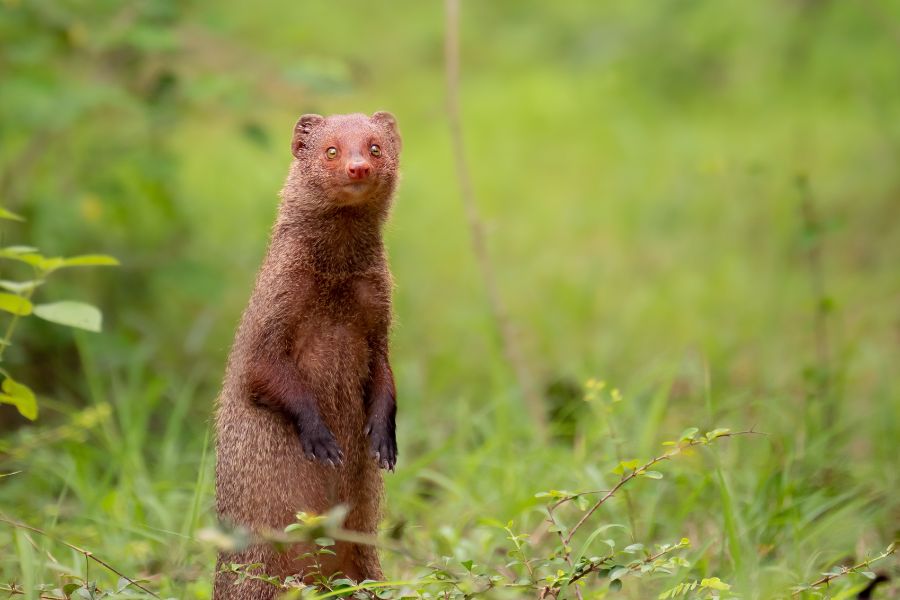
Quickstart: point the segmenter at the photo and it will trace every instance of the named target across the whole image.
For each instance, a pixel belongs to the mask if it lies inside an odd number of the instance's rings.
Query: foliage
[[[75,328],[98,332],[101,328],[102,316],[99,309],[87,303],[69,300],[38,304],[32,303],[32,297],[36,289],[45,284],[49,276],[60,269],[74,267],[118,265],[118,261],[110,256],[97,254],[76,256],[68,258],[57,257],[49,258],[39,253],[37,248],[29,246],[7,246],[0,249],[0,258],[27,265],[30,279],[19,281],[6,279],[0,280],[0,288],[7,291],[0,294],[0,310],[11,315],[4,333],[0,341],[0,364],[7,348],[12,345],[12,338],[20,318],[32,315],[47,321]],[[38,415],[38,406],[35,394],[28,386],[15,380],[6,369],[0,368],[0,373],[4,378],[0,388],[0,404],[12,404],[26,419],[35,420]],[[0,218],[15,221],[23,220],[20,216],[0,207]]]

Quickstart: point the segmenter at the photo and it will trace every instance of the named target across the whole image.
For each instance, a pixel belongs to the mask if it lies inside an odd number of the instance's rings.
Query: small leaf
[[[35,280],[21,281],[0,280],[0,287],[16,294],[21,294],[30,291],[43,284],[44,280],[37,279]]]
[[[714,577],[710,578],[705,578],[701,580],[700,585],[703,589],[704,588],[724,591],[732,589],[730,585],[721,581],[718,577]]]
[[[45,273],[51,272],[64,265],[64,259],[60,257],[46,257],[37,262],[36,267]]]
[[[644,549],[644,545],[640,543],[636,543],[628,546],[623,549],[623,552],[629,553],[633,553],[638,552]]]
[[[653,479],[662,479],[664,475],[660,472],[656,471],[647,471],[643,473],[642,474],[642,475],[648,478]]]
[[[46,259],[42,255],[36,252],[23,252],[24,247],[10,247],[0,249],[0,258],[4,258],[17,261],[23,262],[37,268],[40,268],[40,263]]]
[[[627,471],[631,471],[638,467],[640,463],[640,459],[631,459],[633,460],[622,461],[611,471],[615,474],[623,475]]]
[[[27,299],[14,294],[0,293],[0,310],[2,310],[17,315],[23,316],[31,314],[33,306],[31,302]]]
[[[706,433],[707,440],[712,440],[727,434],[731,432],[731,428],[718,428]]]
[[[610,573],[609,577],[611,581],[617,580],[624,576],[629,570],[627,567],[618,567],[620,568],[613,569]]]
[[[692,427],[684,430],[681,435],[680,438],[681,441],[688,441],[693,440],[695,436],[699,430],[697,427]]]
[[[616,580],[611,580],[609,586],[610,591],[617,591],[621,590],[622,586],[623,585],[621,580],[619,579],[614,579]]]
[[[0,402],[15,405],[22,416],[30,420],[37,419],[38,409],[35,395],[31,389],[27,386],[18,382],[7,376],[2,383],[2,388],[3,394],[0,394]]]
[[[91,254],[89,255],[81,255],[63,259],[61,267],[95,266],[117,266],[121,263],[112,256],[100,254]]]
[[[53,303],[35,305],[33,311],[34,315],[51,322],[94,332],[101,332],[102,322],[102,315],[99,309],[89,304],[73,301],[62,301]]]
[[[12,212],[5,208],[0,207],[0,219],[10,220],[23,222],[26,220],[19,215]]]
[[[472,571],[473,561],[471,560],[465,560],[460,563],[466,570],[470,572]]]

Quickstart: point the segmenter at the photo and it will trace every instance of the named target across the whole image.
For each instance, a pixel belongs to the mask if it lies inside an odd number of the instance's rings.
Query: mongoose
[[[397,180],[401,141],[393,115],[379,111],[372,115],[303,115],[295,125],[292,141],[293,160],[284,187],[267,254],[260,269],[251,298],[238,327],[217,406],[216,508],[220,519],[256,531],[279,531],[295,521],[298,510],[319,515],[340,504],[347,506],[346,528],[373,535],[379,521],[383,482],[379,468],[394,470],[397,454],[395,431],[396,392],[388,354],[392,283],[382,239],[382,228],[388,215]],[[219,563],[261,563],[264,573],[282,577],[307,573],[310,563],[299,556],[311,549],[301,543],[283,552],[263,543],[238,552],[220,554]],[[324,556],[321,567],[325,575],[338,573],[355,580],[383,578],[377,553],[374,547],[337,542],[334,557]],[[276,597],[275,587],[255,580],[235,585],[235,575],[217,572],[214,587],[215,600],[263,600]]]

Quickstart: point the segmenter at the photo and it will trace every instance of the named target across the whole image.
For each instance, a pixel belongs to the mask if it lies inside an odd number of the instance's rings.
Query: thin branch
[[[565,503],[569,502],[578,498],[585,495],[606,494],[611,490],[592,490],[577,493],[566,496],[560,499],[556,502],[548,507],[550,509],[555,509]]]
[[[711,441],[702,437],[684,442],[665,453],[651,460],[622,477],[618,483],[601,498],[587,511],[570,531],[563,541],[567,546],[577,531],[590,517],[601,506],[608,500],[624,485],[635,478],[645,473],[651,467],[680,453],[683,449],[694,446],[707,444]],[[714,439],[761,433],[751,430],[723,433],[713,438]]]
[[[17,595],[23,596],[27,595],[26,591],[16,584],[0,584],[0,591],[8,592],[10,597]],[[68,600],[63,596],[53,596],[41,594],[37,597],[41,600]]]
[[[466,161],[462,130],[459,96],[460,67],[459,48],[459,24],[460,0],[445,0],[446,33],[445,48],[446,107],[451,136],[453,154],[461,196],[467,218],[474,254],[479,267],[490,306],[499,334],[504,355],[516,378],[526,406],[541,440],[545,440],[547,436],[546,416],[541,398],[537,392],[528,367],[516,339],[516,333],[501,296],[489,253],[484,224],[479,214],[474,188]]]
[[[548,507],[548,517],[558,536],[563,546],[563,552],[565,560],[574,573],[575,566],[571,558],[571,554],[568,547],[568,544],[564,538],[561,530],[553,514],[553,510]],[[581,600],[582,598],[581,590],[577,586],[574,588],[577,598]]]
[[[688,546],[686,544],[674,544],[659,551],[655,554],[646,557],[639,562],[633,564],[627,567],[630,572],[638,570],[644,565],[649,564],[661,557],[674,551]],[[569,582],[570,584],[604,567],[604,561],[612,559],[614,555],[610,554],[599,561],[591,564],[591,566],[573,577]]]
[[[159,596],[133,579],[113,567],[108,563],[94,555],[92,552],[55,537],[43,530],[35,527],[0,516],[0,521],[8,524],[16,528],[29,531],[36,533],[65,546],[83,555],[86,560],[91,560],[129,582],[129,584],[143,591],[153,597],[161,600]]]
[[[851,567],[841,567],[841,571],[834,573],[830,573],[811,583],[803,586],[793,592],[792,596],[796,596],[803,592],[823,585],[827,586],[834,580],[852,573],[859,572],[860,569],[868,568],[872,564],[881,560],[895,553],[896,549],[896,543],[891,543],[879,556],[863,561],[858,564]]]

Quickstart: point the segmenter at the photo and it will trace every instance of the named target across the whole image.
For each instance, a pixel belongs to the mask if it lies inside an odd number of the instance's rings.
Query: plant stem
[[[460,62],[459,57],[459,22],[460,0],[445,0],[446,33],[445,46],[446,104],[453,152],[462,200],[467,218],[474,254],[479,267],[493,317],[497,327],[504,355],[515,376],[524,401],[540,441],[545,441],[547,437],[547,424],[543,403],[534,386],[527,363],[520,352],[520,347],[516,340],[516,333],[501,296],[487,246],[485,227],[478,211],[474,188],[465,158],[465,149],[463,141],[459,97]]]
[[[6,348],[10,345],[12,336],[21,315],[17,314],[13,314],[0,343],[0,362],[2,362]],[[32,296],[35,288],[33,287],[25,292],[22,296],[24,299],[30,302]]]
[[[700,445],[708,444],[710,442],[702,438],[698,438],[681,444],[677,446],[665,453],[649,461],[626,475],[623,475],[619,482],[601,498],[587,511],[570,531],[563,541],[567,546],[580,527],[587,521],[594,512],[608,500],[624,485],[636,477],[644,473],[651,467],[659,462],[666,460],[678,454],[685,448]],[[713,439],[732,437],[740,435],[760,434],[752,429],[747,431],[724,433]]]
[[[896,549],[896,543],[892,543],[878,556],[861,562],[851,567],[842,567],[840,572],[826,575],[819,579],[793,592],[792,596],[796,596],[805,591],[823,585],[827,585],[832,581],[839,578],[858,571],[895,553]]]
[[[130,584],[155,598],[162,600],[157,594],[143,586],[135,580],[129,577],[113,567],[108,563],[97,557],[90,551],[86,550],[75,545],[59,539],[52,536],[43,530],[29,525],[0,516],[0,522],[6,523],[16,528],[33,532],[59,543],[84,556],[86,561],[91,560],[129,582]]]

